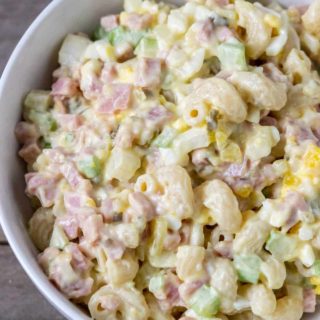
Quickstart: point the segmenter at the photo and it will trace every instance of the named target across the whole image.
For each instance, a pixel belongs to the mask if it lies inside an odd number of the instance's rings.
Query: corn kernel
[[[182,132],[186,131],[189,127],[185,122],[184,120],[180,119],[179,119],[175,121],[172,125],[177,131]]]
[[[315,290],[315,294],[318,295],[320,295],[320,285],[319,285],[313,290]]]
[[[214,131],[209,131],[208,134],[210,143],[215,143],[216,141],[216,135]]]
[[[87,206],[92,208],[96,208],[96,204],[94,200],[92,198],[88,198],[90,199],[87,199],[86,204]]]
[[[319,286],[320,288],[320,277],[315,276],[310,278],[309,279],[310,284],[317,286]]]
[[[244,186],[240,188],[236,190],[235,189],[235,193],[239,196],[243,198],[248,198],[253,190],[254,189],[250,186]]]
[[[310,169],[315,169],[320,167],[320,147],[318,147],[314,145],[312,145],[306,153],[303,158],[305,166]]]

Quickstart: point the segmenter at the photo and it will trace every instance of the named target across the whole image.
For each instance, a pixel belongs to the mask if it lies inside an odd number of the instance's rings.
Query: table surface
[[[1,290],[0,309],[0,320],[20,320],[24,319],[31,320],[63,320],[64,318],[42,297],[20,266],[12,252],[0,228],[0,286]],[[39,13],[51,0],[0,0],[0,76],[12,51],[22,35],[33,20]]]

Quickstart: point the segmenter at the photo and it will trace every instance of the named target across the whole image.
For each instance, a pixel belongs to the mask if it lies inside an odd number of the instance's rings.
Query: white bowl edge
[[[86,31],[91,30],[103,14],[120,11],[122,1],[118,0],[53,0],[31,25],[18,44],[10,58],[0,80],[0,135],[1,139],[0,148],[0,223],[13,251],[23,268],[35,285],[51,304],[66,317],[73,320],[89,320],[90,318],[84,314],[82,310],[66,299],[48,280],[37,263],[36,258],[36,251],[26,231],[25,224],[31,213],[27,198],[24,196],[22,179],[24,171],[21,162],[16,155],[18,147],[14,134],[14,127],[21,116],[22,99],[29,90],[35,88],[41,89],[50,85],[50,71],[52,71],[57,59],[57,48],[64,36],[69,32]],[[302,319],[314,320],[319,319],[320,312],[311,316],[306,317]],[[41,44],[40,37],[47,46],[37,49],[33,46]],[[58,24],[57,28],[53,28],[54,22]],[[44,28],[48,34],[46,38]],[[180,2],[172,0],[167,2]],[[28,51],[29,55],[23,56]],[[39,58],[35,58],[38,52]],[[15,75],[21,73],[21,77]],[[80,14],[85,13],[83,18]],[[281,2],[289,2],[285,0]]]

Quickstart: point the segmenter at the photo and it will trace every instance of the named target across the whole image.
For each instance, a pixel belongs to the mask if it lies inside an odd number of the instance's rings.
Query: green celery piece
[[[222,70],[239,71],[243,71],[247,70],[247,65],[245,53],[245,47],[242,43],[238,42],[226,42],[219,45],[218,50],[218,57],[220,61]]]
[[[153,140],[152,145],[152,146],[160,148],[164,148],[169,147],[175,137],[176,137],[177,133],[175,129],[169,127],[165,127],[163,131]]]
[[[238,273],[239,280],[242,282],[250,283],[255,284],[257,283],[260,275],[261,259],[256,255],[236,255],[234,258],[234,265]]]
[[[115,46],[123,42],[127,42],[136,47],[145,34],[145,32],[141,31],[137,31],[129,30],[121,26],[119,26],[109,32],[108,37],[110,43]]]
[[[319,259],[315,261],[312,267],[313,274],[316,276],[320,276],[320,261]]]
[[[108,38],[109,32],[104,29],[104,28],[100,26],[98,27],[94,30],[94,31],[92,39],[95,41],[97,41],[103,39]]]
[[[83,159],[78,161],[77,165],[79,170],[86,178],[91,179],[95,178],[101,174],[101,165],[100,161],[97,157],[93,155],[94,156],[87,156],[87,157]]]
[[[143,37],[140,41],[136,48],[134,52],[135,55],[142,57],[148,58],[152,58],[156,56],[158,49],[158,43],[156,39],[149,37]]]
[[[220,298],[218,294],[215,289],[210,286],[206,285],[204,285],[194,293],[190,300],[188,304],[190,304],[192,310],[198,314],[199,316],[206,317],[212,317],[217,313],[218,313],[220,306]]]
[[[57,127],[57,123],[55,120],[49,112],[40,112],[33,109],[29,111],[29,119],[38,127],[41,134],[44,135],[48,134],[50,132],[56,131],[58,126]]]
[[[268,239],[266,244],[266,248],[277,260],[282,261],[287,261],[291,260],[294,256],[297,246],[297,240],[294,238],[281,233],[281,232],[273,230],[270,235],[269,239]]]

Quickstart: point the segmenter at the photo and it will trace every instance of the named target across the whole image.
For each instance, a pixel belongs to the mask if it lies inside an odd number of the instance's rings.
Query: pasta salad
[[[317,296],[320,292],[320,80],[316,65],[320,62],[320,0],[316,0],[308,7],[283,8],[275,2],[264,5],[241,0],[189,0],[181,7],[145,0],[125,0],[123,13],[101,17],[100,24],[92,36],[81,33],[67,35],[59,53],[59,68],[54,71],[51,91],[33,90],[25,97],[23,119],[16,127],[16,136],[22,147],[18,154],[27,162],[26,190],[35,211],[29,223],[30,236],[40,252],[39,263],[53,284],[75,303],[88,307],[91,317],[97,320],[250,320],[300,320],[304,313],[315,313]]]

